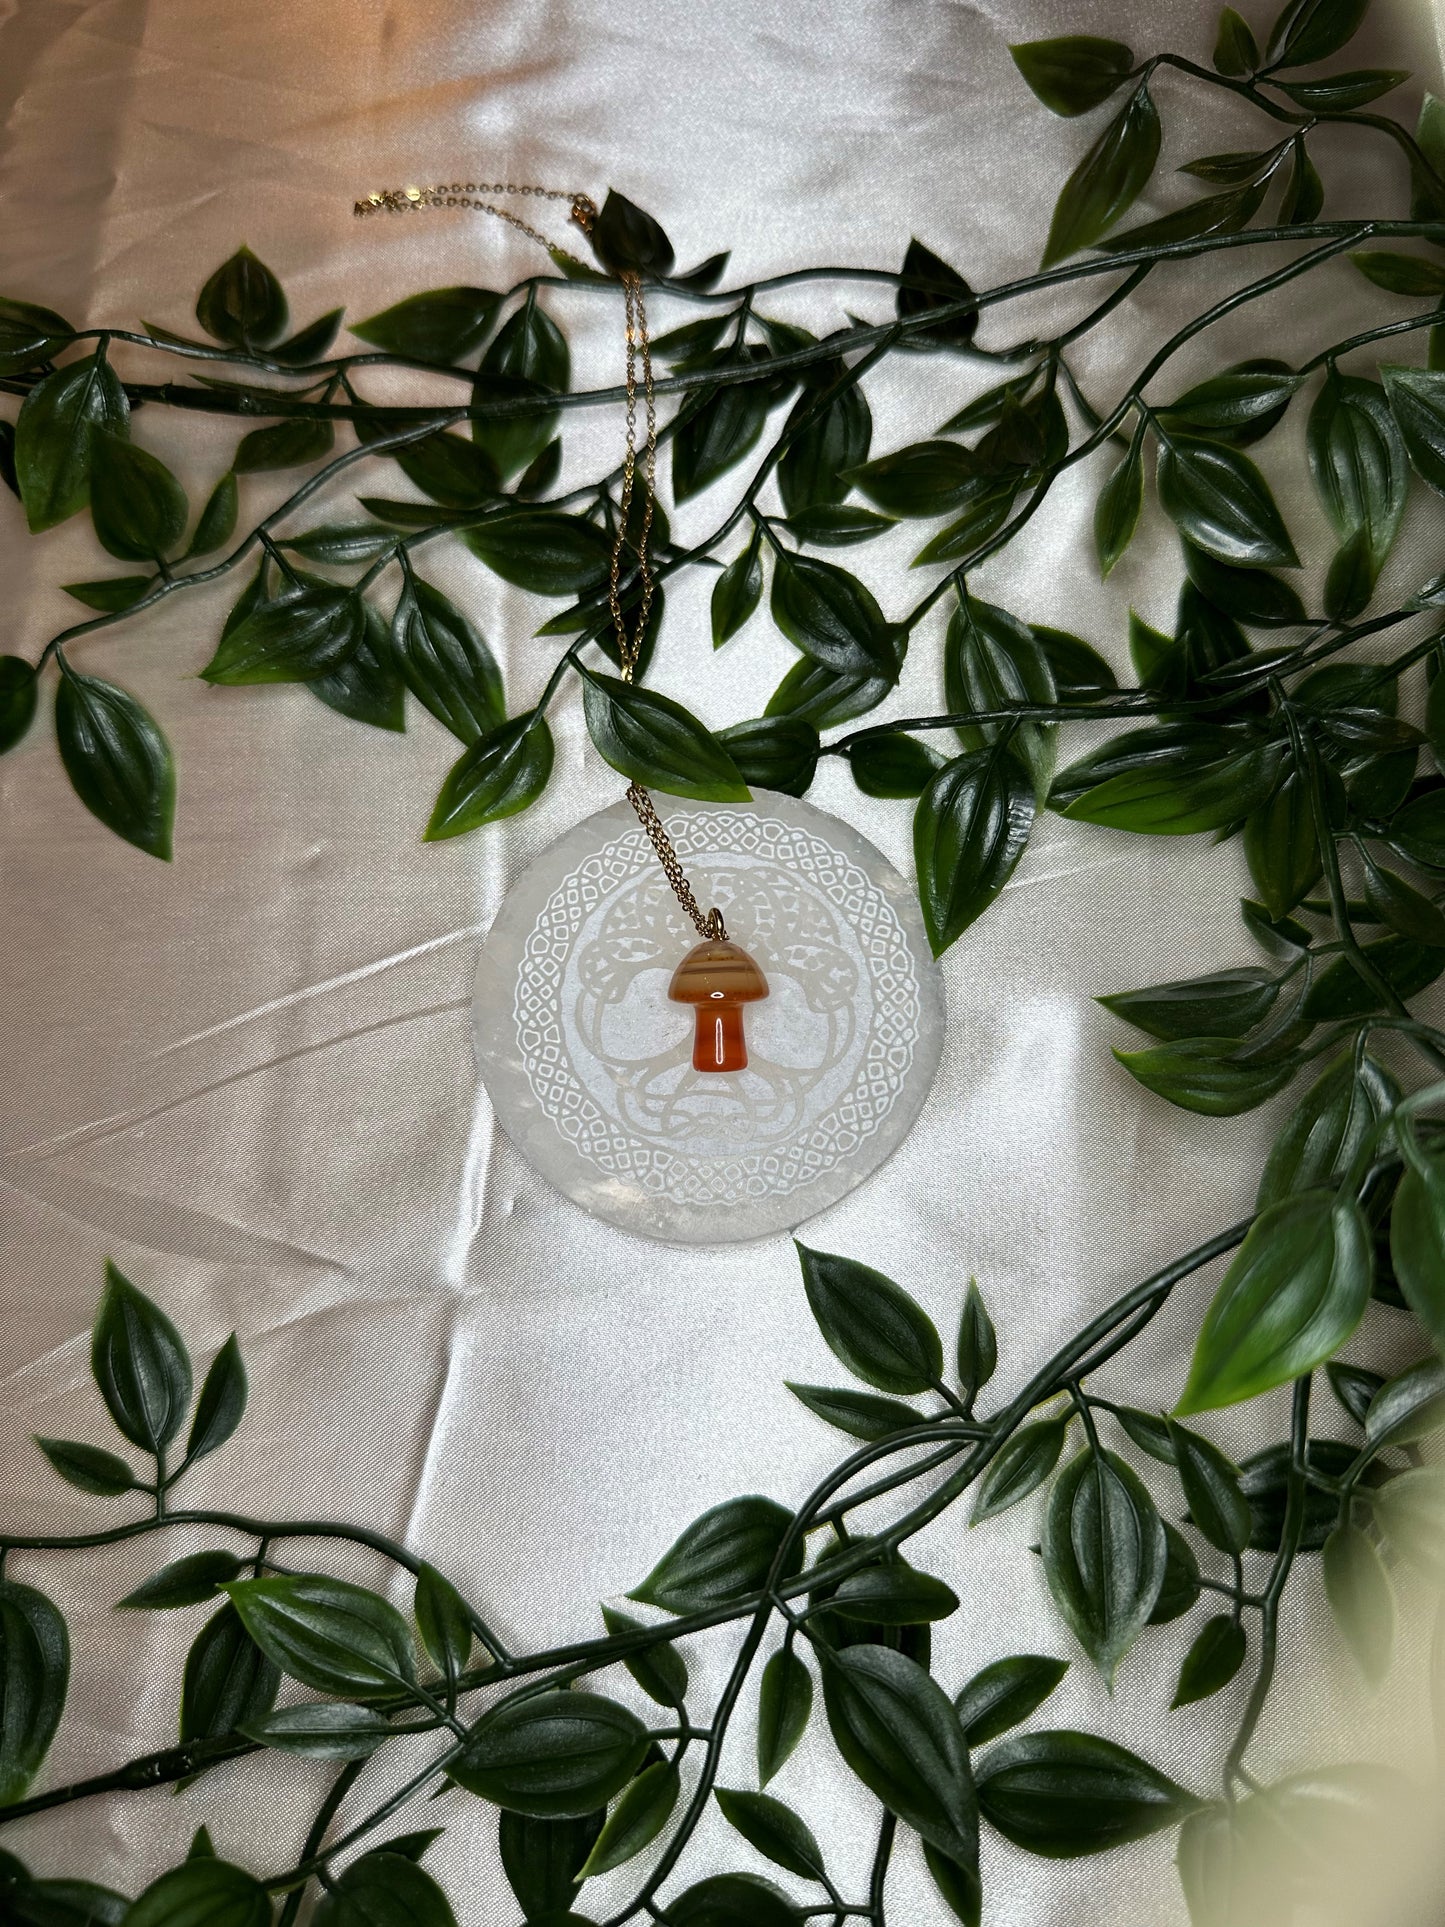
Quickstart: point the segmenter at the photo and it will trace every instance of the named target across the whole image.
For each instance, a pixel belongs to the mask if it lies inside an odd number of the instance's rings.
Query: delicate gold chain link
[[[609,600],[622,681],[633,682],[654,600],[651,541],[654,516],[657,439],[654,378],[643,283],[634,271],[620,274],[624,294],[626,329],[626,429],[619,520],[610,559]],[[569,202],[571,219],[589,236],[599,213],[589,195],[525,184],[456,182],[375,192],[354,204],[355,215],[465,206],[501,219],[550,252],[581,267],[586,265],[512,211],[481,196],[506,195]],[[646,788],[634,780],[625,793],[657,855],[678,902],[704,939],[726,941],[726,929],[719,909],[702,912],[665,827]],[[637,373],[641,360],[644,419],[641,522],[633,548],[637,556],[639,593],[636,623],[629,629],[622,600],[623,558],[629,542],[637,469]]]

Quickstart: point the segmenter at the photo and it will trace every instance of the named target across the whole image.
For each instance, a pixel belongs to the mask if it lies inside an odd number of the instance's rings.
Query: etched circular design
[[[544,1177],[594,1214],[646,1235],[681,1243],[735,1242],[794,1227],[846,1194],[885,1158],[911,1126],[931,1082],[941,1043],[942,1003],[938,976],[909,889],[880,853],[846,825],[797,800],[762,792],[742,808],[659,799],[664,820],[702,903],[722,909],[730,937],[753,955],[768,977],[770,995],[746,1011],[749,1066],[737,1074],[698,1073],[691,1066],[694,1014],[666,997],[674,967],[695,939],[628,804],[592,816],[543,854],[510,891],[483,949],[473,1011],[478,1064],[502,1126]]]

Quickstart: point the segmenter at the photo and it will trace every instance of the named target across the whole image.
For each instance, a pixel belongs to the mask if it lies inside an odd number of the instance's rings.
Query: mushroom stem
[[[746,1068],[748,1061],[741,1003],[698,1005],[695,1012],[695,1032],[692,1064],[698,1072],[733,1072]]]

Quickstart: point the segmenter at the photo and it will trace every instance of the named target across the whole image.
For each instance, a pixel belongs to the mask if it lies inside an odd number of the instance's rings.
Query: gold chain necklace
[[[611,553],[608,592],[622,681],[633,682],[653,602],[654,584],[650,550],[655,498],[657,431],[651,347],[642,277],[633,269],[618,272],[624,294],[626,426],[619,516]],[[741,1071],[748,1064],[742,1014],[744,1005],[768,995],[767,980],[751,956],[728,938],[722,913],[716,906],[703,913],[648,789],[634,779],[626,793],[677,900],[702,939],[678,964],[668,997],[695,1009],[693,1069],[709,1073]],[[454,183],[376,192],[355,204],[356,215],[456,207],[470,208],[502,220],[554,254],[579,266],[585,265],[513,211],[484,196],[514,196],[569,203],[571,219],[590,237],[600,213],[587,194],[512,183]],[[638,563],[639,597],[635,624],[629,628],[622,602],[622,569],[637,486],[638,359],[641,363],[645,432],[641,479],[642,511],[635,546]]]

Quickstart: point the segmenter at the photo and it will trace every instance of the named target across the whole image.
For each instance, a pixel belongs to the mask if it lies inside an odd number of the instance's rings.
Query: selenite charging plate
[[[697,939],[626,801],[584,820],[534,861],[510,890],[483,947],[475,984],[474,1033],[479,1069],[501,1125],[525,1158],[556,1188],[592,1214],[639,1234],[684,1245],[735,1243],[793,1228],[839,1200],[879,1167],[915,1123],[937,1066],[944,1027],[942,985],[910,887],[876,848],[842,821],[790,796],[756,790],[751,805],[715,805],[659,796],[654,800],[702,905],[721,908],[730,938],[749,950],[767,975],[771,995],[745,1010],[749,1067],[736,1075],[692,1070],[693,1011],[667,999],[672,970]]]

